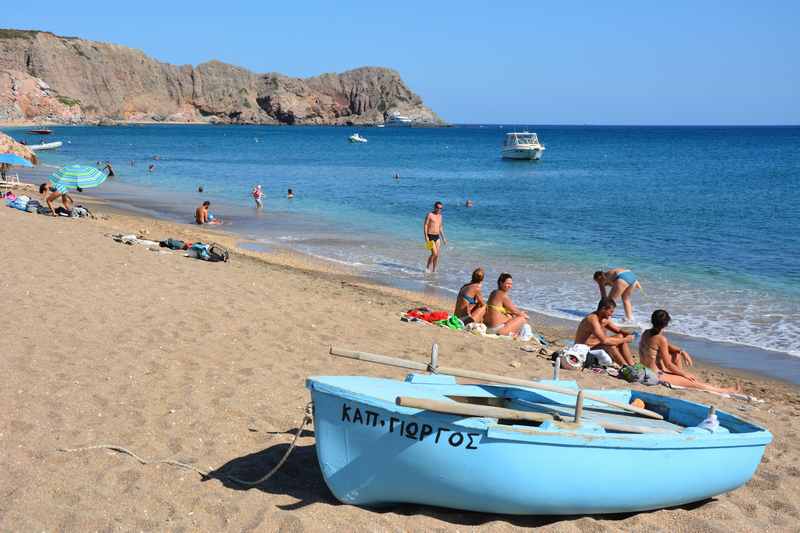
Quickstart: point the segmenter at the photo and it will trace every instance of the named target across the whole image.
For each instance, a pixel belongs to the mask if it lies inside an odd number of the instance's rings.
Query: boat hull
[[[505,159],[528,160],[537,160],[541,159],[544,149],[532,149],[510,148],[502,150],[502,157]]]
[[[707,438],[704,432],[680,446],[660,435],[597,434],[593,435],[560,432],[516,431],[485,424],[486,419],[472,419],[423,411],[409,415],[409,409],[367,400],[309,381],[314,408],[316,450],[325,481],[336,498],[345,503],[368,506],[413,503],[500,514],[568,515],[634,512],[667,507],[702,500],[737,488],[751,478],[771,437],[767,431],[748,444],[746,439],[726,446],[724,440]]]
[[[45,143],[33,145],[28,145],[28,148],[34,151],[39,151],[44,150],[55,149],[60,148],[64,143],[60,141],[54,141],[56,142]]]

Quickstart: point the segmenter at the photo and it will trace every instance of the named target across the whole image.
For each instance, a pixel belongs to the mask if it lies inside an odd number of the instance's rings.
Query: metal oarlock
[[[428,367],[429,372],[436,373],[438,366],[438,344],[434,343],[431,349],[431,358]]]

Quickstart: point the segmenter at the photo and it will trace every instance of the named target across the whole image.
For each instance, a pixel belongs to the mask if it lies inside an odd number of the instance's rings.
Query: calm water
[[[111,159],[119,178],[101,188],[100,194],[132,199],[158,213],[188,221],[195,205],[204,197],[233,230],[268,247],[287,246],[303,252],[356,266],[368,273],[455,291],[474,268],[483,265],[492,281],[502,271],[512,272],[515,282],[513,296],[520,305],[552,315],[571,319],[592,309],[599,295],[591,277],[593,270],[615,266],[629,267],[639,276],[645,291],[634,297],[637,321],[645,322],[654,308],[667,308],[674,318],[671,330],[706,339],[733,342],[800,355],[800,235],[800,128],[654,127],[533,127],[547,148],[542,162],[501,161],[498,154],[505,129],[496,125],[437,129],[173,126],[57,128],[53,137],[66,142],[61,150],[41,155],[50,165]],[[443,200],[446,232],[451,244],[445,248],[439,274],[432,276],[423,272],[426,253],[421,236],[423,218],[435,200]],[[259,182],[266,191],[266,211],[257,214],[248,193]],[[369,139],[367,144],[351,145],[346,138],[356,130]],[[284,197],[291,186],[297,195],[291,202]],[[462,207],[467,197],[476,203],[473,209]]]

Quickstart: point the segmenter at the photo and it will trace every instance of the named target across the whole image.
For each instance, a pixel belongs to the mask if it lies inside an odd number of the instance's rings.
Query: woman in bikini
[[[486,310],[486,306],[482,298],[482,282],[484,278],[484,272],[482,268],[478,268],[473,271],[470,283],[463,285],[460,290],[457,297],[453,314],[459,318],[465,325],[473,322],[482,323]]]
[[[699,380],[696,376],[684,370],[684,365],[689,367],[692,363],[691,357],[685,352],[679,348],[670,344],[662,332],[667,326],[671,319],[666,310],[655,310],[651,317],[652,327],[643,333],[639,344],[639,353],[641,363],[657,372],[659,380],[670,384],[693,389],[705,390],[718,393],[741,393],[741,386],[732,388],[717,387]]]
[[[596,271],[592,277],[598,285],[600,291],[601,299],[608,296],[616,302],[621,297],[623,303],[626,321],[633,322],[633,308],[630,299],[635,288],[641,289],[641,286],[635,274],[628,269],[620,268],[616,268],[606,271]],[[611,287],[610,295],[606,293],[606,286]]]
[[[487,327],[487,333],[502,335],[516,335],[527,322],[528,318],[527,314],[516,307],[510,299],[509,292],[513,286],[511,274],[503,273],[498,277],[498,289],[491,293],[488,301],[486,314],[484,320]]]

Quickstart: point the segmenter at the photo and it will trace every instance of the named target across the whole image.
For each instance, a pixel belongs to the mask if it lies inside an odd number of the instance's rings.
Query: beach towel
[[[209,260],[209,245],[201,243],[194,243],[188,250],[186,256],[191,257],[197,258],[203,260]]]
[[[168,248],[172,250],[182,250],[187,248],[186,243],[181,240],[170,238],[159,242],[159,246]]]

